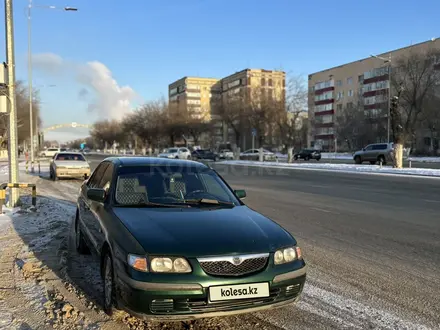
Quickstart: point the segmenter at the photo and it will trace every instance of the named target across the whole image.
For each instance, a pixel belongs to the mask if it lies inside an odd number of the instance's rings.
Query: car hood
[[[177,208],[156,209],[146,208],[114,208],[114,213],[122,222],[147,253],[193,257],[223,255],[238,253],[255,253],[272,252],[281,247],[293,245],[297,243],[290,234],[277,224],[271,220],[245,206],[237,206],[233,208],[216,209],[192,208],[185,209]]]
[[[57,166],[64,167],[78,168],[81,167],[89,167],[89,166],[88,162],[84,161],[68,161],[54,160],[54,164]]]

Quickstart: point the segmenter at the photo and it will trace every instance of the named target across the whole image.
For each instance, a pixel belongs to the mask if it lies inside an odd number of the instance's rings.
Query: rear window
[[[174,148],[170,148],[169,150],[168,148],[168,153],[174,153],[178,152],[178,149]]]
[[[48,151],[58,151],[58,149],[56,148],[49,148]]]
[[[379,145],[374,145],[373,148],[373,150],[383,150],[387,149],[387,144],[377,144]]]
[[[80,154],[72,154],[67,153],[63,154],[57,154],[57,155],[55,160],[59,160],[76,161],[85,161],[85,158]]]

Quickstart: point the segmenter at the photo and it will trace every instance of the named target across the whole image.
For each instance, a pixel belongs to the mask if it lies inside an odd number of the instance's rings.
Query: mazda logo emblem
[[[242,263],[242,259],[239,257],[233,257],[232,261],[234,265],[240,265]]]

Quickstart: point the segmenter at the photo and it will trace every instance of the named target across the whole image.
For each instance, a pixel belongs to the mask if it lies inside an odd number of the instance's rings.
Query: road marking
[[[310,187],[319,188],[328,188],[331,186],[319,185],[309,185]]]
[[[339,214],[341,213],[331,211],[329,210],[319,208],[315,207],[311,207],[311,209],[318,211],[328,213]]]

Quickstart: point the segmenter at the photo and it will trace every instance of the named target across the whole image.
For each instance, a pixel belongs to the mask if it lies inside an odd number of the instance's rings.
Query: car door
[[[188,149],[184,148],[179,148],[178,153],[179,156],[177,156],[181,159],[188,159],[188,158],[190,155],[190,153]]]
[[[105,241],[105,229],[104,220],[107,216],[107,211],[106,206],[109,190],[110,192],[113,177],[114,167],[113,163],[109,163],[97,187],[96,188],[104,189],[106,192],[106,200],[103,202],[91,201],[90,205],[91,221],[92,233],[94,236],[93,238],[96,244],[96,248],[99,252]]]
[[[362,159],[366,161],[376,160],[375,159],[374,154],[373,145],[367,145],[364,150]]]
[[[92,188],[99,188],[100,183],[104,175],[105,171],[109,165],[109,162],[101,162],[95,170],[90,178],[87,183],[82,186],[81,191],[79,205],[80,222],[81,228],[87,239],[95,249],[98,247],[98,243],[97,239],[98,233],[99,228],[94,220],[94,215],[92,212],[92,206],[94,206],[92,201],[88,199],[87,195],[87,191]]]

